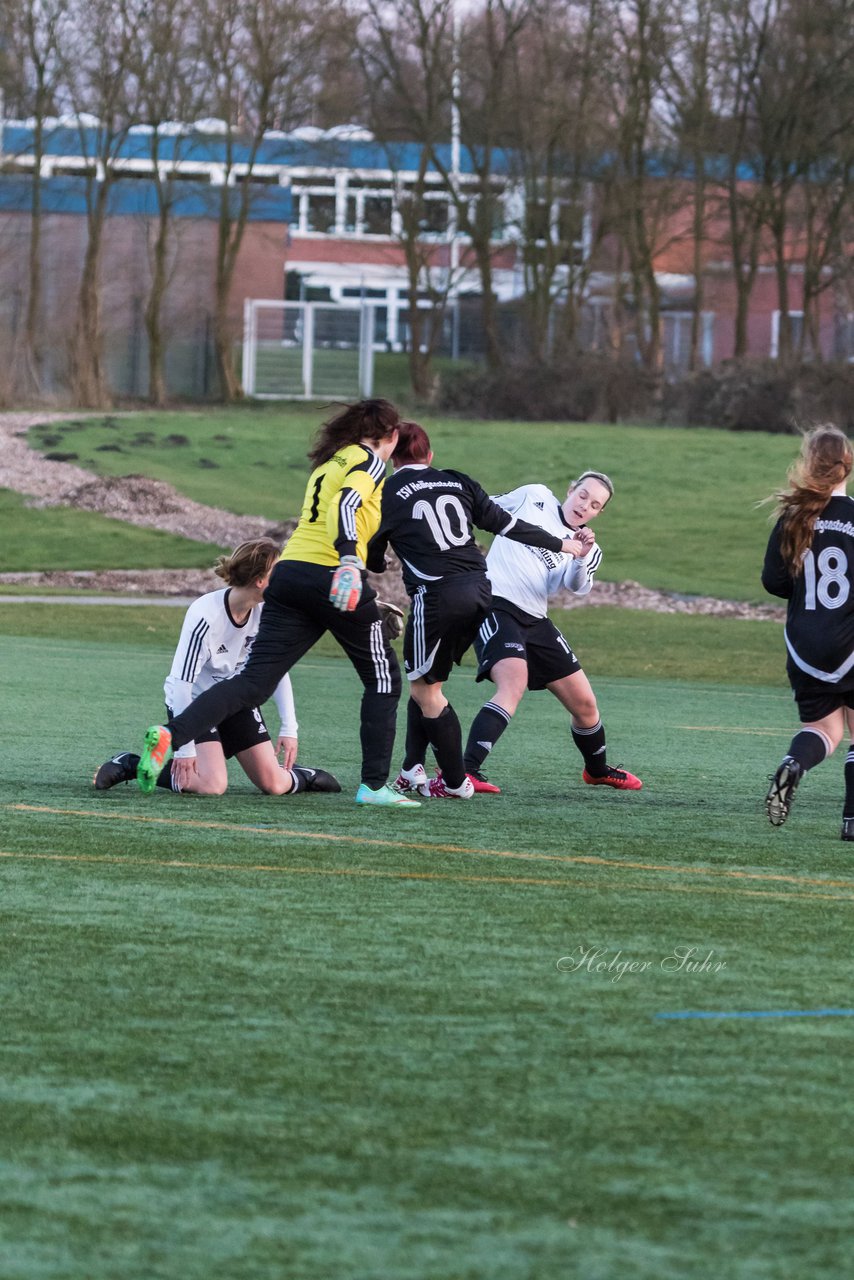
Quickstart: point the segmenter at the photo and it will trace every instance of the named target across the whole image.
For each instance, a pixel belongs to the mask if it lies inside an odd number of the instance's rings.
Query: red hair
[[[398,430],[398,442],[392,455],[391,459],[393,466],[397,467],[410,464],[425,464],[429,463],[431,452],[430,440],[425,430],[417,423],[410,421],[401,421]]]

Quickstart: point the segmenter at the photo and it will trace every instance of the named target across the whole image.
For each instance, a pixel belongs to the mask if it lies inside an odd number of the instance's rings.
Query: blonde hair
[[[610,500],[614,493],[613,481],[604,473],[596,470],[585,470],[569,487],[571,490],[577,487],[586,479],[594,479],[601,483],[607,490],[609,496],[606,502]]]
[[[837,427],[827,424],[818,426],[804,434],[799,458],[793,463],[788,472],[789,487],[773,495],[777,502],[776,515],[782,520],[780,542],[781,554],[792,576],[797,577],[802,571],[803,556],[811,545],[816,520],[827,504],[834,490],[846,480],[852,469],[854,452],[845,434]]]
[[[230,586],[243,587],[254,583],[257,579],[265,576],[279,556],[281,549],[278,544],[267,537],[243,542],[228,555],[219,556],[213,567],[214,572]]]

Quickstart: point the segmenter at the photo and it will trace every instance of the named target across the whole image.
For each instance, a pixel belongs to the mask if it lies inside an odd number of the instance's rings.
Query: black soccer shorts
[[[272,740],[259,708],[245,708],[236,712],[219,724],[201,732],[195,738],[195,743],[217,742],[221,744],[225,758],[229,759],[258,744]],[[172,710],[167,707],[169,718],[173,716]]]
[[[507,612],[496,602],[480,627],[474,642],[478,663],[477,682],[487,678],[494,664],[505,658],[518,658],[528,662],[528,690],[542,690],[553,682],[581,670],[581,665],[571,647],[556,626],[547,618],[534,618],[519,611]]]
[[[839,709],[854,709],[854,674],[848,673],[839,684],[832,684],[808,675],[795,665],[790,658],[787,664],[787,671],[801,723],[808,724],[818,722]]]
[[[491,603],[491,588],[484,572],[476,572],[448,575],[437,583],[418,587],[412,595],[403,644],[404,666],[408,679],[424,678],[429,683],[443,683],[449,676],[454,664],[459,662],[472,643]]]

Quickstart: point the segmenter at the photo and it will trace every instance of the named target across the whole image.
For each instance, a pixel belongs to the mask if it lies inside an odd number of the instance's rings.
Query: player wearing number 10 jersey
[[[842,432],[833,427],[819,427],[805,436],[800,457],[790,472],[790,487],[777,495],[779,517],[769,539],[762,574],[765,590],[788,600],[786,626],[787,670],[802,724],[773,778],[766,799],[766,810],[772,826],[783,825],[802,775],[836,750],[846,731],[854,738],[854,500],[846,496],[846,485],[854,460],[851,445]],[[854,841],[854,744],[846,757],[842,839]]]
[[[401,562],[404,584],[412,602],[404,636],[404,663],[410,686],[405,759],[397,784],[399,791],[417,789],[425,796],[469,798],[476,788],[464,769],[460,723],[441,686],[470,645],[492,602],[484,557],[474,541],[472,530],[476,527],[555,554],[581,552],[569,538],[519,519],[494,503],[478,483],[465,473],[434,468],[428,435],[419,424],[401,422],[397,445],[392,455],[393,476],[387,479],[382,497],[380,526],[369,548],[368,569],[383,571],[386,547],[390,544]],[[432,746],[440,771],[439,778],[428,780],[424,767],[427,745]]]

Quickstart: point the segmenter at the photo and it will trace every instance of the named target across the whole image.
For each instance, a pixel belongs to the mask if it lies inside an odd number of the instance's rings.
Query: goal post
[[[244,310],[242,386],[246,395],[258,399],[287,399],[368,398],[373,391],[375,308],[369,304],[350,307],[326,303],[246,299]]]

